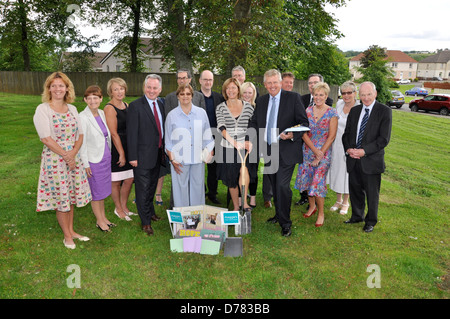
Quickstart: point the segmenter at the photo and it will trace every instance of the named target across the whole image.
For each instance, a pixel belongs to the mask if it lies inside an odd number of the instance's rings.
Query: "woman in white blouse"
[[[336,211],[340,209],[339,214],[346,215],[349,207],[349,192],[348,175],[346,167],[345,151],[342,142],[342,135],[344,132],[348,115],[352,107],[359,103],[356,102],[356,96],[357,86],[351,81],[347,81],[341,85],[340,90],[341,90],[342,100],[339,100],[336,104],[336,109],[339,116],[337,133],[332,148],[333,149],[330,169],[328,172],[328,180],[331,189],[336,192],[337,198],[336,203],[329,209],[332,211]]]

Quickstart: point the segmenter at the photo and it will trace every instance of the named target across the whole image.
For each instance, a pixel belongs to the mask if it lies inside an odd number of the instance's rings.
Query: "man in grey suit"
[[[165,98],[164,106],[165,108],[165,115],[167,116],[169,112],[178,106],[179,102],[175,92],[170,92]],[[177,82],[178,86],[187,84],[191,84],[192,77],[189,70],[185,69],[181,69],[177,71]],[[196,91],[195,92],[192,100],[192,104],[206,110],[205,102],[204,97],[200,92]]]
[[[343,135],[342,140],[346,154],[346,160],[347,170],[349,174],[349,189],[352,208],[352,217],[344,223],[348,224],[365,222],[363,230],[366,232],[372,232],[377,222],[377,218],[380,186],[381,182],[381,174],[385,171],[384,153],[384,149],[388,144],[390,139],[392,123],[392,112],[391,108],[376,101],[377,92],[375,85],[371,82],[363,82],[360,87],[359,94],[362,104],[356,106],[352,108],[348,116],[346,127]],[[364,216],[366,198],[367,200],[368,211],[366,216]]]

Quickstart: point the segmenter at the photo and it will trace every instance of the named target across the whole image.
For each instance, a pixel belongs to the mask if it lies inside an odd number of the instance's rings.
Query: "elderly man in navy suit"
[[[349,174],[349,188],[352,211],[352,217],[344,223],[350,224],[354,223],[365,222],[363,229],[366,232],[372,232],[377,222],[379,195],[381,180],[381,174],[385,171],[384,150],[390,140],[392,121],[392,112],[391,108],[376,101],[377,92],[375,85],[371,82],[363,82],[360,87],[359,94],[362,104],[352,108],[348,116],[346,127],[342,139],[346,155],[347,170]],[[368,208],[367,215],[364,216],[366,198]]]
[[[295,133],[291,132],[285,133],[284,131],[289,128],[300,124],[307,127],[309,124],[304,107],[302,103],[300,94],[293,92],[285,91],[281,89],[281,73],[277,70],[269,70],[264,75],[264,85],[269,93],[259,97],[256,101],[256,105],[254,113],[249,126],[257,130],[258,138],[258,154],[263,153],[265,165],[265,174],[269,173],[270,182],[273,188],[275,207],[275,216],[269,219],[268,222],[273,223],[279,223],[282,229],[282,235],[287,237],[291,235],[291,228],[292,222],[290,218],[290,213],[292,194],[290,183],[295,165],[303,162],[302,145],[302,138],[303,132],[299,132]]]
[[[133,167],[135,184],[136,200],[137,209],[142,222],[142,228],[147,235],[153,235],[153,230],[151,226],[151,222],[161,219],[156,215],[153,202],[159,175],[160,165],[165,155],[164,150],[164,127],[165,117],[164,106],[158,97],[162,89],[162,80],[160,76],[155,74],[150,74],[145,78],[144,85],[144,96],[130,103],[127,116],[127,130],[128,158],[130,163]]]

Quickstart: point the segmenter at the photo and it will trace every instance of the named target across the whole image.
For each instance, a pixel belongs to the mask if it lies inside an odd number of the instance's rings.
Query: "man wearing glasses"
[[[168,94],[165,98],[165,111],[167,116],[170,111],[176,108],[179,104],[179,102],[175,91]],[[181,69],[177,71],[177,81],[178,87],[182,85],[189,84],[191,83],[192,78],[189,70],[185,69]],[[206,110],[205,102],[203,94],[195,90],[192,102],[192,104]]]

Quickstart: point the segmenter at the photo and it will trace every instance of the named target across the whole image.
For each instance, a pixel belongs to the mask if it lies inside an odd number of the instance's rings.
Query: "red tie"
[[[156,105],[154,101],[153,103],[153,111],[157,126],[159,134],[159,146],[157,147],[161,148],[162,146],[162,136],[161,127],[158,114],[156,107]]]

